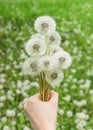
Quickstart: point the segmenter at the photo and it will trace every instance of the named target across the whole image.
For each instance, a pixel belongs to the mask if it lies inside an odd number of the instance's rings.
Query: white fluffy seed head
[[[6,116],[10,117],[14,117],[16,113],[15,112],[14,110],[7,110],[6,112]]]
[[[24,62],[22,70],[23,70],[23,74],[28,74],[33,76],[34,75],[40,74],[39,73],[40,71],[38,59],[33,57],[28,58],[25,62]]]
[[[31,130],[29,127],[25,126],[24,125],[23,130]]]
[[[51,71],[46,73],[46,77],[45,77],[47,82],[53,87],[58,86],[59,86],[61,82],[63,79],[64,75],[62,71],[60,70],[59,70],[55,69],[57,70],[53,70]]]
[[[54,19],[48,16],[41,16],[37,18],[35,22],[35,25],[34,26],[36,31],[40,33],[47,33],[49,31],[55,31],[56,27],[56,23],[55,23]]]
[[[7,118],[6,117],[2,117],[1,120],[1,122],[5,123],[6,121],[7,123]]]
[[[25,49],[28,54],[28,55],[35,56],[40,56],[44,54],[45,54],[46,48],[45,40],[43,36],[35,36],[29,40],[26,44]]]
[[[57,52],[61,51],[62,50],[63,52],[63,49],[57,45],[52,45],[48,48],[50,49],[50,53],[48,53],[52,56]]]
[[[91,90],[89,90],[89,94],[92,95],[93,95],[93,89]]]
[[[72,111],[67,111],[66,115],[67,113],[67,117],[72,117],[73,115]]]
[[[80,123],[76,125],[76,127],[78,130],[82,130],[83,129],[83,125]]]
[[[85,120],[81,120],[80,124],[83,126],[87,125],[86,124],[86,121]]]
[[[48,71],[52,70],[52,69],[57,67],[57,63],[53,57],[46,55],[42,57],[41,57],[39,61],[40,68],[44,71]]]
[[[82,130],[83,130],[83,127],[86,126],[86,122],[87,121],[83,120],[76,119],[75,122],[77,125],[76,124],[77,129]]]
[[[81,121],[81,119],[77,118],[75,120],[75,124],[79,124]]]
[[[5,125],[2,130],[10,130],[10,127]]]
[[[56,32],[52,31],[49,31],[47,34],[47,39],[48,45],[56,45],[54,44],[59,45],[60,45],[61,41],[61,38],[58,32],[54,31]]]
[[[58,60],[58,65],[61,69],[65,69],[69,67],[71,65],[72,61],[72,59],[70,55],[68,55],[70,54],[66,52],[61,50],[60,52],[55,53],[53,57],[57,60]]]
[[[83,112],[79,112],[81,113],[77,113],[76,116],[78,118],[84,120],[88,120],[89,118],[89,116]]]
[[[64,114],[64,110],[62,109],[58,109],[58,111],[59,115],[63,115]]]
[[[71,96],[70,95],[66,95],[63,99],[68,102],[71,100]]]

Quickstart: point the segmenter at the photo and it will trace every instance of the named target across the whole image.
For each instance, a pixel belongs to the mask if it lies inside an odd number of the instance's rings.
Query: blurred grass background
[[[93,105],[90,99],[91,99],[89,93],[85,93],[85,94],[82,98],[78,95],[80,91],[80,87],[79,86],[84,83],[81,83],[80,84],[80,80],[83,79],[83,82],[90,79],[91,83],[90,89],[93,89],[92,82],[93,84],[93,1],[91,0],[46,0],[48,1],[40,0],[15,0],[17,1],[9,0],[0,0],[0,59],[1,71],[0,69],[1,74],[6,74],[5,82],[0,84],[3,84],[3,90],[5,91],[0,91],[0,96],[6,94],[9,89],[14,93],[14,102],[16,102],[10,105],[10,101],[5,100],[4,104],[5,104],[3,109],[1,109],[1,117],[5,116],[5,110],[7,109],[11,109],[15,107],[18,109],[16,111],[16,112],[20,112],[21,116],[17,117],[16,115],[15,120],[19,123],[15,125],[16,130],[20,130],[22,129],[24,124],[27,124],[30,128],[30,125],[28,121],[26,121],[23,113],[22,109],[17,108],[17,107],[20,102],[22,101],[24,96],[20,94],[21,96],[16,97],[17,81],[19,80],[23,82],[25,79],[29,79],[29,81],[34,81],[34,78],[32,78],[28,76],[23,76],[19,73],[21,73],[21,69],[19,64],[23,62],[25,60],[20,58],[20,54],[24,52],[24,46],[25,42],[29,39],[31,35],[35,33],[34,27],[34,23],[35,19],[39,16],[46,15],[48,15],[52,17],[56,20],[57,25],[57,29],[60,33],[62,38],[62,42],[61,46],[72,55],[73,59],[74,59],[72,65],[69,69],[64,72],[65,76],[64,80],[61,85],[60,88],[55,88],[55,90],[59,92],[60,96],[59,106],[60,110],[64,104],[64,109],[66,112],[69,108],[69,110],[73,111],[74,116],[70,120],[65,116],[63,118],[59,114],[58,118],[58,122],[59,124],[57,129],[59,130],[63,130],[62,126],[64,126],[64,130],[76,130],[75,126],[76,125],[72,123],[75,119],[75,113],[79,111],[80,111],[80,109],[74,107],[73,103],[72,102],[75,98],[78,100],[82,99],[86,99],[88,102],[86,106],[86,110],[89,112],[90,118],[86,127],[86,130],[89,130],[89,128],[92,128],[91,130],[93,130],[93,115],[92,117],[93,111]],[[29,96],[34,94],[39,91],[38,90],[37,88],[32,87],[27,92]],[[63,101],[63,97],[65,97],[68,93],[71,97],[72,99],[71,101],[67,103],[68,102]],[[70,88],[74,85],[77,86],[76,89]],[[15,84],[16,87],[13,88],[11,87]],[[12,127],[10,123],[8,121],[9,126]],[[66,87],[68,86],[69,87],[65,89],[65,85]],[[1,126],[1,129],[3,129],[3,126]],[[81,108],[81,111],[83,109],[85,108]],[[70,121],[68,123],[67,120],[69,120]]]

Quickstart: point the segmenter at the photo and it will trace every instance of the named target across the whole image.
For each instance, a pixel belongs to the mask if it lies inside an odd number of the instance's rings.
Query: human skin
[[[39,97],[40,97],[40,95],[38,92],[36,95],[32,96],[28,99],[27,103],[24,104],[24,110],[28,118],[29,119],[34,130],[56,130],[56,125],[57,115],[58,99],[58,93],[52,90],[50,94],[50,100],[46,102],[45,101],[41,101]]]

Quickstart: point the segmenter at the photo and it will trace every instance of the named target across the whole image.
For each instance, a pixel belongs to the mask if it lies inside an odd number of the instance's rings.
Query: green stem
[[[39,81],[40,91],[40,99],[43,101],[48,101],[50,97],[50,86],[45,79],[45,75],[44,72],[41,72],[38,77],[39,77]]]

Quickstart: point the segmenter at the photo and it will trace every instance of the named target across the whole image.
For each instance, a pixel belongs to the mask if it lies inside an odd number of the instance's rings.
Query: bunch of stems
[[[39,77],[39,81],[40,91],[40,98],[42,101],[46,101],[46,102],[50,99],[50,95],[51,87],[45,79],[45,75],[44,72],[42,72],[37,76]]]

